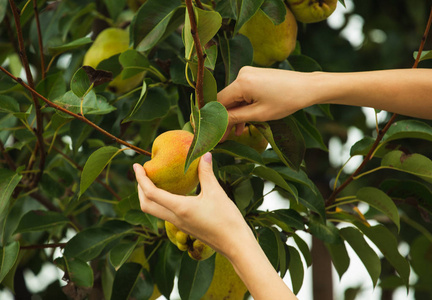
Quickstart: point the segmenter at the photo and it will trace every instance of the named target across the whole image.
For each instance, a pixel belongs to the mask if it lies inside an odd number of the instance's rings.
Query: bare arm
[[[432,119],[432,69],[405,69],[347,73],[328,73],[324,72],[304,73],[291,71],[249,67],[243,67],[240,72],[237,79],[218,94],[218,100],[228,108],[230,123],[229,130],[233,125],[251,121],[263,121],[279,119],[311,105],[328,103],[371,107],[414,117]]]
[[[133,165],[138,183],[138,191],[142,210],[162,219],[169,221],[185,232],[199,239],[220,253],[227,257],[255,300],[280,299],[297,299],[280,277],[266,257],[240,212],[233,202],[222,189],[213,173],[210,152],[201,158],[198,171],[202,189],[201,193],[197,196],[182,196],[172,194],[156,187],[146,175],[142,166],[138,164]]]

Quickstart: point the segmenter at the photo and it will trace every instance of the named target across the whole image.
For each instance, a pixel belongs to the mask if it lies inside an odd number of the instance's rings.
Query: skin
[[[218,94],[218,100],[227,108],[229,115],[229,124],[226,135],[236,126],[236,132],[242,133],[245,121],[264,121],[282,118],[310,105],[324,103],[372,107],[419,118],[432,119],[432,70],[422,69],[391,70],[353,73],[301,73],[292,71],[247,67],[243,67],[240,72],[237,79]],[[236,206],[227,196],[218,183],[212,171],[211,154],[207,153],[201,158],[198,169],[202,190],[198,196],[178,196],[157,188],[145,174],[144,170],[139,164],[134,165],[138,186],[141,209],[145,212],[173,223],[183,231],[198,238],[226,257],[247,287],[254,299],[298,299],[285,284],[271,265]]]

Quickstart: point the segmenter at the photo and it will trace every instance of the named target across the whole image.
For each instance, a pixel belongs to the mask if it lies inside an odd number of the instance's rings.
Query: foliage
[[[65,287],[54,284],[40,294],[47,298],[87,298],[125,299],[129,297],[148,299],[156,287],[167,299],[172,292],[175,276],[179,274],[179,289],[182,299],[199,299],[210,285],[214,268],[214,258],[199,262],[193,261],[169,242],[159,219],[141,212],[131,165],[148,161],[153,138],[165,131],[175,129],[195,130],[194,142],[189,152],[188,163],[211,149],[214,158],[215,174],[256,234],[259,242],[272,264],[282,274],[291,273],[295,293],[302,287],[304,269],[300,257],[310,266],[311,260],[308,247],[298,232],[310,234],[325,242],[340,278],[346,273],[350,260],[345,245],[353,247],[369,274],[374,286],[378,284],[387,289],[413,285],[419,298],[432,294],[431,277],[432,229],[430,222],[432,211],[432,128],[430,122],[395,116],[382,131],[372,132],[366,127],[359,111],[322,105],[305,109],[281,120],[256,124],[272,146],[262,154],[249,147],[232,141],[218,144],[226,128],[227,116],[225,108],[216,101],[217,92],[235,79],[241,67],[252,64],[253,51],[249,40],[238,33],[239,29],[260,7],[275,24],[282,21],[283,0],[250,1],[246,0],[197,1],[193,5],[195,20],[190,16],[188,1],[172,0],[95,1],[67,0],[50,2],[31,1],[0,1],[0,62],[3,71],[0,75],[0,287],[10,289],[18,295],[26,289],[16,280],[26,268],[38,274],[44,262],[52,263],[64,272]],[[300,27],[296,51],[286,60],[271,67],[299,71],[350,70],[344,63],[349,59],[354,70],[390,67],[388,60],[364,66],[345,40],[336,51],[328,49],[336,45],[323,40],[340,33],[322,23]],[[330,136],[346,136],[346,127],[354,125],[360,127],[367,135],[351,148],[351,156],[365,156],[365,167],[352,176],[330,166],[325,157]],[[130,49],[100,62],[96,70],[82,66],[83,57],[97,34],[107,27],[127,28],[130,36]],[[116,77],[126,80],[144,72],[145,76],[138,86],[121,95],[109,88],[109,81]],[[407,5],[410,16],[422,16],[414,26],[424,29],[427,15],[422,1],[402,1],[394,15]],[[286,208],[263,212],[260,207],[270,193],[286,198]],[[415,43],[401,41],[411,49],[402,63],[397,54],[391,67],[406,67],[405,61],[413,63],[412,54],[418,47],[422,33],[417,30]],[[358,13],[366,17],[369,1],[357,1]],[[402,255],[397,247],[401,241],[411,245],[409,255]],[[365,50],[375,54],[376,46],[365,41]],[[427,64],[432,55],[425,50],[420,58]],[[410,282],[410,268],[419,276],[416,282]],[[378,17],[366,23],[366,30],[376,25]],[[380,250],[385,260],[366,241],[366,237]],[[358,207],[367,203],[368,210],[363,214]],[[54,248],[64,249],[58,258],[54,254]],[[287,240],[293,240],[298,247],[287,246]],[[137,249],[145,253],[137,258],[133,254]],[[331,178],[335,183],[333,192],[328,187]],[[273,188],[264,195],[264,184]]]

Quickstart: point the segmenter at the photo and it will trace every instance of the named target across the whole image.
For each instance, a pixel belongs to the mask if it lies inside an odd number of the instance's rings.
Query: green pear
[[[192,133],[184,130],[173,130],[162,133],[153,141],[151,159],[143,165],[147,175],[151,179],[156,186],[167,191],[175,194],[184,195],[188,194],[194,190],[198,184],[198,167],[199,159],[195,159],[190,165],[186,173],[184,173],[185,161],[194,136]]]
[[[268,141],[266,139],[256,127],[252,125],[250,125],[245,127],[241,135],[236,137],[235,132],[235,128],[233,128],[229,135],[228,134],[227,140],[233,140],[248,146],[254,149],[258,152],[261,153],[265,151],[268,145]]]
[[[99,34],[94,41],[91,47],[89,48],[84,57],[83,65],[92,66],[95,70],[100,62],[113,56],[122,53],[130,48],[129,34],[128,30],[117,28],[108,28],[99,33]],[[127,79],[122,79],[121,74],[115,77],[108,85],[108,89],[117,94],[123,94],[130,91],[142,83],[145,72],[141,72]]]
[[[285,60],[292,52],[295,49],[298,29],[296,21],[291,11],[287,8],[285,19],[282,23],[275,25],[260,8],[240,29],[238,32],[248,37],[251,43],[253,48],[253,60],[255,64],[262,66],[270,66],[276,62]]]
[[[295,17],[297,21],[304,23],[313,23],[322,21],[326,19],[333,13],[336,8],[338,0],[287,0],[288,5]]]
[[[201,300],[218,300],[222,299],[229,300],[243,300],[247,289],[243,282],[237,274],[231,264],[222,254],[216,253],[215,262],[215,268],[213,278],[211,284],[209,288]]]

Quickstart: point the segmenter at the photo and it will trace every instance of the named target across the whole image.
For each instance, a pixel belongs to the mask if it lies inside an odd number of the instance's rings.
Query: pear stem
[[[373,157],[375,151],[385,134],[389,129],[391,125],[395,120],[398,114],[393,114],[391,118],[382,130],[379,131],[375,141],[371,148],[365,157],[363,161],[359,167],[336,189],[333,192],[330,196],[326,201],[325,206],[328,207],[332,205],[335,201],[337,195],[347,186],[352,182],[365,166]],[[418,53],[412,68],[417,68],[423,50],[432,22],[432,5],[428,21],[420,44]]]

